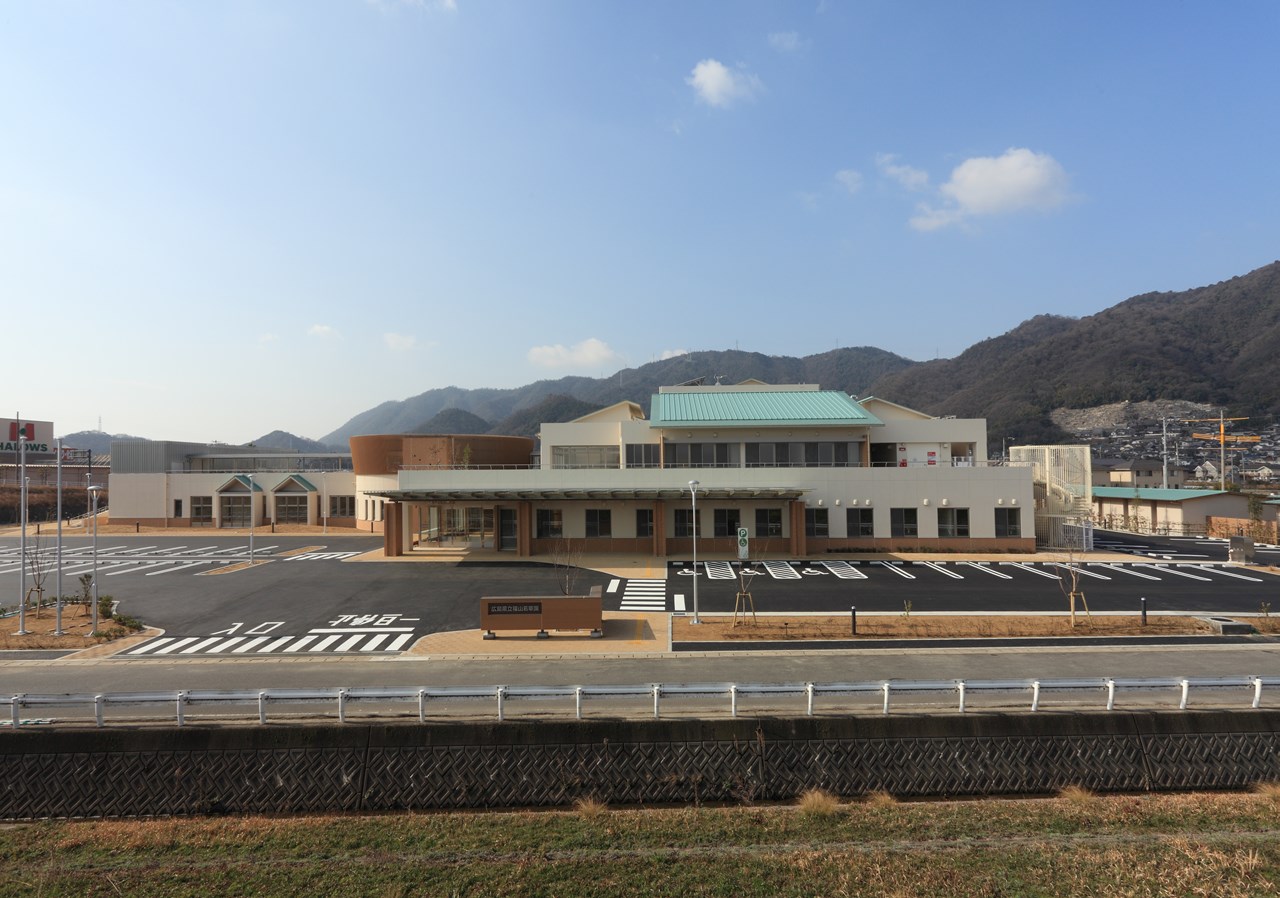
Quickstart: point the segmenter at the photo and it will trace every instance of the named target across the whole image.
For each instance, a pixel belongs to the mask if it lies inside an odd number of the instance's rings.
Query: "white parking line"
[[[706,574],[708,579],[717,580],[732,580],[738,578],[731,563],[724,561],[708,561],[703,563]]]
[[[1210,578],[1187,573],[1182,571],[1176,570],[1167,565],[1147,564],[1142,564],[1137,566],[1156,570],[1165,573],[1205,582],[1212,582]]]
[[[1019,562],[1001,562],[1002,565],[1006,565],[1018,568],[1032,574],[1047,578],[1056,580],[1060,579],[1059,575],[1040,570],[1030,565]]]
[[[840,579],[859,579],[863,580],[868,579],[866,575],[857,568],[845,561],[826,561],[819,563]]]
[[[781,561],[764,561],[763,564],[767,571],[774,579],[783,580],[798,580],[803,578],[790,563]]]
[[[1061,568],[1069,572],[1074,570],[1079,575],[1108,581],[1112,580],[1112,578],[1102,574],[1086,570],[1078,564],[1073,565],[1071,564],[1051,563],[1052,566]]]
[[[991,575],[998,578],[1006,580],[1013,580],[1012,576],[996,570],[980,563],[972,562],[959,562],[964,565]]]
[[[1135,577],[1159,582],[1161,578],[1152,575],[1139,572],[1123,566],[1101,563],[1089,563],[1093,567],[1099,567],[1119,573],[1123,573]]]
[[[1260,578],[1254,577],[1217,567],[1212,567],[1204,565],[1196,565],[1179,565],[1179,567],[1190,567],[1208,574],[1219,574],[1223,576],[1254,582],[1265,582]]]
[[[211,564],[210,560],[194,561],[186,563],[176,563],[172,566],[164,569],[150,572],[143,576],[154,576],[162,574],[177,572],[200,566]]]
[[[933,569],[946,576],[953,579],[965,579],[962,575],[955,572],[948,570],[938,563],[925,561],[918,561],[913,563],[918,566],[924,566]]]
[[[906,579],[917,579],[914,575],[903,569],[900,565],[882,561],[877,561],[876,564],[881,566]]]

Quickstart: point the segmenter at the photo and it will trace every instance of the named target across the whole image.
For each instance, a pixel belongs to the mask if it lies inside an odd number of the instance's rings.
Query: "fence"
[[[1217,708],[1262,708],[1264,689],[1280,686],[1280,676],[1250,676],[1204,677],[887,681],[832,683],[747,684],[732,683],[565,686],[348,687],[245,690],[183,690],[168,692],[41,695],[21,694],[0,697],[0,707],[8,705],[10,727],[24,726],[22,712],[75,714],[85,721],[91,710],[96,727],[108,726],[108,709],[144,710],[184,727],[189,716],[205,710],[221,718],[256,715],[258,724],[268,724],[268,708],[307,718],[334,716],[344,724],[352,707],[364,706],[381,715],[396,707],[413,706],[420,723],[432,716],[455,716],[460,705],[464,716],[506,718],[535,707],[539,717],[586,719],[588,703],[608,703],[611,716],[682,716],[737,718],[744,707],[753,714],[764,710],[806,715],[890,714],[897,700],[911,711],[934,710],[965,712],[974,704],[995,699],[1003,709],[1042,711],[1046,706],[1114,710],[1123,702],[1124,710],[1190,709],[1193,693],[1199,703]]]

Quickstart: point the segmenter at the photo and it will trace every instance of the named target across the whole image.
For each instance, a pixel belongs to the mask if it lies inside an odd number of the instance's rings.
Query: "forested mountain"
[[[740,351],[699,351],[621,371],[606,379],[571,377],[541,381],[519,388],[466,390],[456,387],[434,389],[402,401],[385,402],[355,417],[322,439],[327,443],[344,443],[352,434],[407,433],[449,407],[463,410],[496,423],[489,432],[513,433],[506,419],[521,423],[525,416],[514,417],[553,397],[565,397],[584,403],[577,415],[623,400],[634,400],[647,410],[650,396],[661,386],[669,386],[702,377],[710,384],[718,377],[728,384],[752,378],[775,383],[813,383],[862,395],[877,378],[916,364],[907,359],[873,347],[841,349],[802,358],[772,356]],[[570,418],[542,418],[545,422]]]
[[[1177,399],[1218,406],[1257,416],[1273,416],[1280,412],[1280,383],[1275,376],[1277,354],[1280,349],[1280,263],[1274,263],[1249,274],[1213,285],[1177,293],[1154,293],[1137,296],[1094,315],[1078,319],[1039,315],[1002,336],[978,343],[954,359],[926,362],[884,377],[872,387],[877,394],[925,411],[988,418],[990,436],[1016,435],[1023,441],[1064,437],[1048,417],[1057,408],[1084,408],[1125,400]]]
[[[462,410],[494,424],[487,432],[530,434],[542,421],[562,421],[627,398],[646,408],[656,388],[701,378],[730,384],[751,378],[772,383],[813,383],[859,396],[874,395],[936,414],[987,418],[992,442],[1007,436],[1026,442],[1063,440],[1066,436],[1049,418],[1054,409],[1090,407],[1125,400],[1181,400],[1223,407],[1260,418],[1280,414],[1280,382],[1274,374],[1280,349],[1280,265],[1279,261],[1240,277],[1184,292],[1141,294],[1084,319],[1039,314],[1000,336],[979,342],[955,358],[918,363],[873,347],[846,348],[800,358],[736,351],[701,351],[620,371],[608,378],[567,377],[504,390],[434,389],[402,401],[386,402],[355,417],[323,439],[325,443],[342,445],[353,434],[409,432],[448,409]]]

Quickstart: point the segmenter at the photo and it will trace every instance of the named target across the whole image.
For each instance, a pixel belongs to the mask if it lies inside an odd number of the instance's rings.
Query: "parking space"
[[[1050,561],[909,560],[765,561],[748,563],[748,590],[758,610],[845,613],[854,605],[867,611],[1060,611],[1070,591],[1082,592],[1092,610],[1138,611],[1145,597],[1149,610],[1257,613],[1280,592],[1280,577],[1210,561],[1151,560],[1065,563]],[[701,612],[732,611],[739,591],[743,591],[737,562],[699,562],[699,603]],[[693,567],[688,561],[671,563],[668,570],[669,611],[687,611],[692,609]]]
[[[135,545],[104,541],[98,546],[96,563],[99,577],[187,575],[199,575],[250,560],[250,550],[247,542],[233,545],[192,543]],[[363,549],[330,551],[328,546],[301,546],[264,542],[253,547],[253,560],[279,560],[293,562],[322,561],[339,561],[362,553]],[[77,577],[94,569],[95,560],[92,544],[77,540],[65,544],[62,551],[64,577]],[[19,575],[20,547],[15,543],[0,546],[0,583],[5,575]],[[50,540],[42,540],[37,547],[28,545],[28,554],[39,551],[44,569],[49,570],[56,564],[56,547]]]

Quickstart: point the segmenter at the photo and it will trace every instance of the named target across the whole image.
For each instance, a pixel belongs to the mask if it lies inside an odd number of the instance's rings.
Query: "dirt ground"
[[[99,636],[92,636],[92,613],[81,604],[64,604],[62,618],[64,636],[53,636],[56,626],[56,611],[52,606],[42,607],[39,612],[29,609],[26,615],[25,624],[28,635],[16,636],[21,618],[16,614],[0,619],[0,649],[75,649],[91,647],[131,633],[110,620],[100,621]]]
[[[1193,617],[1149,615],[1147,626],[1142,625],[1140,616],[1086,616],[1078,612],[1074,628],[1068,615],[1054,616],[1030,615],[952,616],[861,615],[857,622],[857,636],[853,636],[850,616],[760,617],[740,619],[735,627],[732,617],[703,617],[702,624],[694,625],[688,617],[673,618],[673,641],[711,641],[744,642],[758,640],[830,640],[982,638],[1190,635],[1211,635],[1214,631],[1208,623]],[[1253,623],[1260,632],[1280,632],[1280,617],[1256,619]]]

